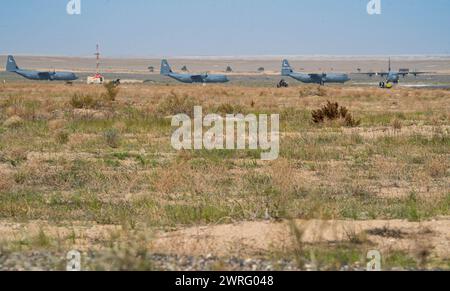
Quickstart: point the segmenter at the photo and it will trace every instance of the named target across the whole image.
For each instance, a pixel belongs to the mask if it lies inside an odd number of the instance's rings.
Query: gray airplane
[[[171,68],[167,60],[162,60],[161,65],[161,75],[168,76],[178,81],[185,83],[204,83],[202,84],[211,83],[223,83],[230,82],[226,75],[211,75],[206,73],[204,74],[184,74],[174,73]]]
[[[36,71],[26,70],[20,69],[17,65],[13,56],[8,56],[7,58],[6,71],[9,72],[15,73],[27,79],[34,80],[58,81],[64,81],[69,82],[79,79],[74,73],[70,72],[54,72]]]
[[[369,77],[373,77],[374,75],[383,77],[384,78],[386,83],[391,83],[398,84],[400,79],[400,76],[405,77],[408,75],[413,75],[416,77],[423,74],[427,74],[430,72],[426,72],[412,71],[413,72],[407,71],[399,71],[397,72],[392,70],[391,63],[391,59],[389,58],[388,72],[378,72],[358,73],[359,74],[368,75]],[[381,82],[380,85],[381,87]]]
[[[301,82],[306,83],[311,83],[316,84],[325,85],[325,83],[344,83],[351,80],[347,74],[331,73],[321,73],[323,74],[309,73],[310,74],[304,73],[294,72],[289,63],[288,60],[283,60],[282,65],[282,76],[288,76],[293,78]]]

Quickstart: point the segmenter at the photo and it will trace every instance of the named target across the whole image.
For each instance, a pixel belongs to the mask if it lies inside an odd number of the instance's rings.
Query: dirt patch
[[[93,250],[100,249],[101,243],[111,239],[115,232],[120,231],[122,227],[110,225],[99,225],[92,223],[73,222],[66,225],[62,224],[60,226],[50,225],[44,221],[35,221],[27,223],[19,223],[2,221],[0,224],[0,243],[4,243],[19,241],[27,241],[39,236],[42,232],[52,240],[57,240],[62,242],[66,240],[71,240],[73,243],[72,248],[80,250]]]
[[[422,136],[430,138],[439,133],[441,134],[450,132],[450,127],[446,126],[437,127],[433,126],[420,126],[415,125],[411,126],[405,126],[400,129],[396,129],[392,127],[376,127],[367,129],[363,128],[344,128],[343,131],[344,134],[357,134],[366,139],[374,139],[386,137],[401,137]]]
[[[323,221],[317,220],[305,221],[299,220],[294,223],[303,232],[302,243],[309,244],[347,242],[351,240],[351,236],[366,233],[371,243],[381,250],[395,250],[414,251],[425,247],[431,249],[434,255],[445,258],[450,258],[450,219],[417,223],[398,220],[390,221]],[[199,255],[208,254],[219,256],[227,255],[231,252],[249,256],[279,250],[292,248],[294,241],[290,227],[287,222],[274,223],[270,222],[243,222],[238,224],[188,228],[168,233],[162,234],[153,242],[152,249],[167,253]],[[378,229],[384,230],[382,235],[374,231]],[[390,235],[395,233],[400,235]]]

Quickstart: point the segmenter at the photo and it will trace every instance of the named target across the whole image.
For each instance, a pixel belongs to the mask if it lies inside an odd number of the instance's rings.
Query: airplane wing
[[[377,76],[379,76],[384,77],[389,75],[389,73],[387,72],[359,72],[354,74],[362,75],[366,75],[370,77]]]
[[[416,71],[412,71],[407,74],[415,76],[420,75],[429,74],[433,74],[433,72],[428,72]]]

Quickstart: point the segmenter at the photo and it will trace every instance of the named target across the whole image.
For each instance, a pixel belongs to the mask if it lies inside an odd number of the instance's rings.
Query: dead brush
[[[288,222],[289,229],[291,233],[292,240],[292,244],[293,248],[292,251],[298,267],[302,270],[304,268],[306,263],[305,252],[305,243],[303,242],[304,232],[305,234],[304,226],[300,225],[295,221],[291,219]]]
[[[306,87],[302,87],[299,91],[299,97],[301,98],[315,96],[324,97],[328,95],[327,89],[326,89],[321,86],[316,87],[314,86],[304,86]]]
[[[120,141],[121,139],[120,134],[118,130],[114,128],[110,129],[104,132],[104,138],[107,145],[112,148],[118,148],[120,145]]]
[[[56,132],[55,137],[56,142],[61,145],[67,144],[69,141],[70,135],[68,131],[62,130],[58,130],[60,131]]]
[[[395,118],[391,123],[391,126],[395,129],[393,130],[400,131],[401,131],[402,127],[402,123],[399,119]]]
[[[3,172],[1,176],[0,174],[0,187],[1,191],[5,191],[3,192],[9,191],[13,188],[14,182],[14,181],[11,177],[6,175]]]
[[[219,105],[215,111],[218,113],[223,115],[228,114],[242,114],[244,113],[244,109],[243,107],[239,105],[234,105],[229,103],[225,103],[220,105]]]
[[[188,95],[179,96],[178,94],[172,91],[169,97],[164,100],[158,105],[156,110],[158,114],[163,116],[181,114],[186,114],[192,117],[193,113],[194,106],[196,105],[196,101]]]
[[[24,149],[19,148],[15,148],[15,149],[5,152],[3,152],[0,156],[0,162],[5,163],[9,163],[11,166],[16,167],[20,164],[26,161],[27,161],[28,155],[27,151]]]
[[[25,120],[36,120],[40,114],[41,104],[40,100],[28,100],[24,98],[20,97],[13,96],[9,96],[7,99],[0,104],[0,109],[3,109],[4,113],[7,117],[17,116]]]
[[[443,162],[440,158],[435,158],[427,162],[425,167],[427,172],[431,178],[435,179],[444,178],[446,177],[448,172],[450,168],[447,163]]]
[[[104,100],[111,101],[115,101],[120,91],[120,88],[116,82],[109,82],[104,84],[104,88],[106,89],[106,93],[102,95]]]
[[[100,105],[99,99],[91,95],[85,95],[76,93],[71,97],[70,104],[74,109],[97,109]]]
[[[344,231],[345,237],[349,243],[356,245],[362,245],[368,242],[368,240],[365,232],[357,232],[357,230],[353,227],[347,227],[349,228],[344,228]]]
[[[327,91],[323,86],[319,86],[317,89],[316,95],[320,97],[324,97],[327,96]]]
[[[340,106],[337,102],[333,103],[328,100],[327,104],[320,109],[312,112],[312,119],[313,123],[317,124],[321,124],[327,121],[342,121],[345,126],[350,127],[355,127],[360,125],[361,121],[356,119],[351,115],[346,107]]]

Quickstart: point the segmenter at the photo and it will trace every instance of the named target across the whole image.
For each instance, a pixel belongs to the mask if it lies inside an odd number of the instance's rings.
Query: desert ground
[[[65,270],[67,251],[76,250],[82,252],[82,269],[91,270],[365,270],[368,250],[380,250],[383,270],[450,270],[450,90],[397,87],[389,90],[355,84],[334,86],[296,85],[289,88],[277,89],[264,83],[216,85],[185,85],[160,83],[122,84],[117,92],[108,93],[105,87],[76,84],[25,82],[12,78],[0,85],[0,270]],[[239,113],[280,113],[281,148],[279,160],[260,161],[260,151],[231,151],[221,150],[175,151],[170,142],[173,130],[170,117],[178,113],[192,114],[194,105],[202,105],[205,112],[222,114]],[[313,123],[312,112],[325,106],[329,100],[347,108],[356,122],[349,123],[342,119]]]
[[[315,72],[321,73],[325,71],[339,71],[347,73],[355,73],[359,67],[362,71],[386,71],[388,67],[388,58],[391,57],[393,69],[408,68],[412,71],[420,71],[433,72],[439,74],[450,74],[450,59],[449,55],[435,56],[429,56],[423,55],[415,56],[313,56],[262,56],[254,57],[250,56],[210,57],[168,57],[170,63],[175,70],[179,70],[185,65],[191,72],[225,72],[227,65],[231,67],[235,74],[255,74],[260,66],[265,69],[266,74],[278,74],[281,66],[281,60],[285,58],[289,59],[293,68],[300,71]],[[29,56],[20,56],[15,56],[20,67],[39,70],[71,70],[82,73],[95,71],[96,63],[94,56],[80,57]],[[104,73],[149,74],[148,67],[153,66],[158,74],[162,57],[121,58],[101,57],[101,68]],[[0,58],[0,65],[5,64],[7,57],[3,54]]]

